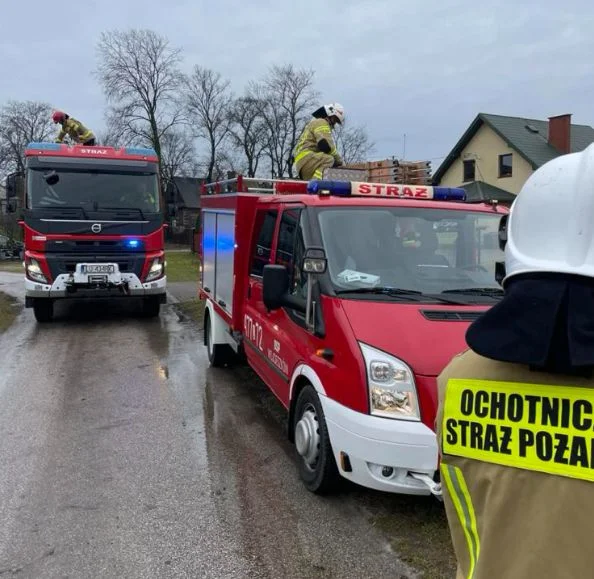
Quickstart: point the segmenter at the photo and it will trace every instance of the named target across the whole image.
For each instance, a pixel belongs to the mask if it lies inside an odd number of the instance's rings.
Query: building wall
[[[451,165],[442,178],[439,185],[454,187],[464,185],[463,160],[475,159],[475,180],[480,180],[517,195],[524,183],[533,171],[531,165],[513,149],[508,146],[504,140],[487,125],[483,124],[455,161]],[[512,153],[512,175],[507,177],[499,177],[499,155]]]

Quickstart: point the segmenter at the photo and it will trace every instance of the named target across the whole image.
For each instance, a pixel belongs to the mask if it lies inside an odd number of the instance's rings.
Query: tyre
[[[299,473],[307,489],[316,494],[328,494],[336,491],[340,488],[341,478],[335,460],[321,403],[315,389],[309,384],[299,394],[296,404],[293,430],[296,449],[300,457]]]
[[[52,321],[54,312],[53,301],[50,299],[35,299],[33,306],[34,314],[37,322],[42,323],[48,323]]]
[[[209,315],[207,314],[204,319],[204,330],[209,362],[212,367],[222,367],[231,364],[234,352],[228,344],[214,344],[214,329]]]
[[[158,296],[151,296],[143,298],[142,310],[143,316],[149,318],[153,318],[158,316],[160,312],[160,302]]]

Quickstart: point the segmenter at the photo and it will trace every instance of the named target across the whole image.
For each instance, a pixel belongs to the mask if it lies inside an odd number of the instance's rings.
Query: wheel
[[[158,316],[160,312],[160,302],[158,296],[151,296],[143,299],[142,310],[144,317],[152,318]]]
[[[53,317],[53,301],[50,299],[35,299],[33,306],[34,314],[37,322],[42,323],[48,323],[52,321]]]
[[[296,404],[294,424],[294,435],[295,445],[300,457],[299,473],[307,489],[317,494],[327,494],[339,489],[341,480],[332,449],[323,410],[317,393],[312,386],[308,385],[300,392]]]
[[[209,362],[212,367],[222,367],[231,363],[234,353],[230,346],[226,344],[214,344],[214,330],[213,325],[211,322],[210,315],[206,315],[204,319],[204,326],[205,338]]]

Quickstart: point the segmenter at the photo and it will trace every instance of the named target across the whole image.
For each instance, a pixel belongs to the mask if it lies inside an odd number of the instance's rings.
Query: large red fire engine
[[[24,181],[24,199],[20,199],[23,212],[26,307],[32,307],[39,323],[52,320],[55,301],[94,298],[124,297],[141,299],[146,316],[159,315],[160,304],[166,302],[166,288],[163,215],[160,204],[158,158],[154,150],[141,148],[90,147],[52,143],[30,143],[25,150],[25,174],[18,177]]]
[[[498,241],[500,218],[509,211],[494,204],[466,203],[463,189],[333,181],[265,181],[240,177],[206,186],[201,201],[201,250],[202,267],[199,294],[205,300],[204,335],[211,365],[222,366],[244,357],[289,412],[289,435],[300,457],[300,475],[309,490],[320,493],[328,491],[343,477],[366,487],[395,493],[441,495],[434,424],[437,402],[436,377],[453,356],[466,348],[464,336],[469,323],[500,299],[503,292],[495,280],[495,264],[503,258]]]

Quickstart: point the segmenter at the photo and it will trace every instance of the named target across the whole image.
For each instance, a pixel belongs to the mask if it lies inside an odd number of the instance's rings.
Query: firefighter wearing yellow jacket
[[[55,111],[52,116],[53,123],[56,124],[61,123],[61,130],[55,142],[62,143],[65,136],[68,135],[74,142],[89,146],[95,145],[95,137],[92,131],[84,126],[82,123],[61,111]]]
[[[299,178],[303,180],[322,179],[324,169],[342,165],[342,160],[332,137],[332,129],[337,123],[342,124],[344,120],[344,108],[338,102],[320,107],[313,113],[314,119],[309,122],[304,129],[294,150],[294,162]]]
[[[458,579],[566,579],[594,577],[594,550],[591,544],[594,510],[594,144],[582,152],[559,156],[536,170],[525,183],[500,229],[500,240],[505,250],[505,263],[499,273],[505,293],[502,299],[473,323],[465,334],[469,350],[453,359],[438,378],[439,406],[436,427],[441,456],[441,478],[445,506],[458,565]]]

